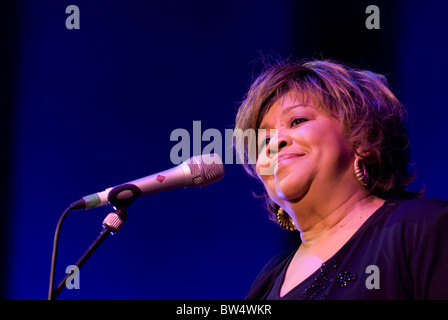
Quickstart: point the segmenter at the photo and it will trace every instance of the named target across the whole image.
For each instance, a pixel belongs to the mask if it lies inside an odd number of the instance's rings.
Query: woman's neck
[[[351,193],[347,193],[337,198],[333,197],[333,201],[322,201],[322,196],[318,202],[314,202],[310,200],[304,199],[298,203],[292,205],[290,211],[292,217],[300,233],[303,248],[310,248],[327,239],[331,239],[347,233],[353,233],[384,203],[384,199],[369,195],[362,190],[358,189]]]

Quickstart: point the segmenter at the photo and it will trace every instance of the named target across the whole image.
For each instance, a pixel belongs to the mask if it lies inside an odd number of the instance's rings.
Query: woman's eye
[[[294,127],[307,121],[308,121],[308,119],[302,118],[296,118],[292,120],[291,123],[291,127]]]

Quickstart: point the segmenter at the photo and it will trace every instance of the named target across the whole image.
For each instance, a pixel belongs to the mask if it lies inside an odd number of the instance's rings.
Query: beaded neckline
[[[319,269],[319,274],[313,278],[313,283],[304,289],[304,290],[298,299],[315,299],[328,287],[333,283],[336,283],[339,287],[344,288],[348,286],[352,282],[357,280],[358,276],[348,271],[341,272],[335,276],[332,275],[338,272],[342,264],[339,260],[335,260],[328,264],[323,263]],[[321,300],[325,300],[327,295],[322,295],[318,298]]]

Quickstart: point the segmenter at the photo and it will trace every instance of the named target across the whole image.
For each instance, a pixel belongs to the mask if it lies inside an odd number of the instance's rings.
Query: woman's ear
[[[355,157],[359,157],[362,161],[363,158],[368,158],[373,154],[370,151],[364,148],[360,147],[357,147],[355,151]]]

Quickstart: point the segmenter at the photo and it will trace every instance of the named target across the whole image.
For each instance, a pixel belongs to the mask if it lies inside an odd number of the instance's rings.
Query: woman
[[[420,192],[414,193],[406,190],[413,177],[408,170],[409,157],[408,136],[403,124],[405,110],[389,88],[384,77],[372,72],[359,70],[329,61],[311,61],[304,63],[281,62],[266,69],[253,83],[236,116],[236,129],[246,130],[253,129],[257,132],[258,151],[254,160],[246,144],[244,166],[248,173],[261,181],[265,187],[267,207],[271,218],[287,230],[300,232],[300,245],[274,257],[259,274],[247,295],[247,299],[447,299],[448,293],[448,202],[423,197]]]

